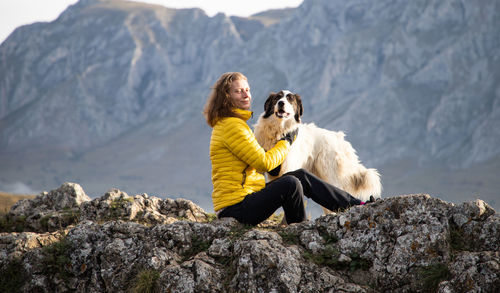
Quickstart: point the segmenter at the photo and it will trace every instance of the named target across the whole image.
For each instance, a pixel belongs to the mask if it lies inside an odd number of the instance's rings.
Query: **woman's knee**
[[[285,175],[281,177],[281,179],[285,184],[290,185],[298,185],[300,184],[300,180],[296,177],[291,174],[285,174]]]
[[[299,178],[303,178],[305,174],[306,174],[310,173],[306,170],[302,168],[292,171],[288,172],[283,176],[289,175],[292,176]]]
[[[297,194],[301,195],[302,193],[302,185],[300,180],[296,177],[292,175],[286,175],[282,177],[282,178],[285,184],[289,191],[288,194],[291,195]]]

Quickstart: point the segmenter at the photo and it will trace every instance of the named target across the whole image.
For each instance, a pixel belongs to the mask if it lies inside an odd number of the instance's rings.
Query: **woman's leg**
[[[242,223],[256,225],[270,217],[279,207],[283,207],[287,223],[295,223],[305,221],[305,210],[303,200],[303,191],[302,186],[298,178],[291,176],[283,176],[266,185],[266,187],[260,191],[247,195],[243,201],[237,204],[227,207],[219,214],[219,218],[226,217],[233,217]]]
[[[362,202],[347,192],[336,187],[330,184],[304,169],[294,170],[283,175],[291,175],[299,179],[303,187],[304,195],[324,207],[332,211],[336,211],[339,209],[361,204]]]

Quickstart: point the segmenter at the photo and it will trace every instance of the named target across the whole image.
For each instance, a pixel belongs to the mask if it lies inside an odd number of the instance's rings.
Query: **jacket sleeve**
[[[266,152],[256,140],[255,136],[246,122],[238,118],[231,117],[225,120],[223,139],[226,146],[235,156],[260,172],[266,172],[275,168],[283,162],[290,149],[290,144],[285,140],[278,141],[278,143],[272,148]]]

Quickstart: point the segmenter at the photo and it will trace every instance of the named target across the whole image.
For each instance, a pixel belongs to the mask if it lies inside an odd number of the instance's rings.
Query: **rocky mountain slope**
[[[500,219],[493,209],[481,200],[466,202],[456,205],[423,194],[407,195],[383,199],[369,205],[353,207],[343,212],[331,214],[314,220],[282,227],[272,218],[256,227],[244,226],[231,219],[216,219],[188,200],[180,199],[162,199],[145,195],[129,196],[120,190],[112,189],[101,197],[91,200],[77,183],[65,183],[58,189],[43,193],[33,199],[19,201],[1,221],[0,246],[0,291],[6,292],[234,292],[497,292],[500,288],[500,255],[499,251]]]
[[[210,181],[210,164],[208,158],[209,127],[202,121],[201,112],[211,86],[220,74],[227,71],[242,71],[249,77],[254,97],[254,110],[258,115],[269,92],[287,88],[300,94],[304,101],[305,111],[304,120],[332,130],[344,130],[366,165],[381,169],[387,195],[399,194],[411,182],[423,182],[415,192],[430,191],[448,199],[480,197],[498,205],[498,180],[490,178],[491,170],[498,172],[500,133],[500,36],[496,30],[500,25],[500,3],[494,0],[470,1],[403,1],[389,0],[375,1],[307,0],[297,9],[271,12],[247,18],[228,17],[222,13],[210,18],[200,9],[175,10],[153,5],[114,0],[82,0],[69,8],[55,21],[19,27],[0,47],[0,187],[20,180],[34,190],[48,190],[66,181],[80,182],[94,195],[111,185],[130,191],[160,194],[178,194],[192,199],[204,207],[209,207]],[[452,168],[468,171],[460,179]],[[428,173],[432,179],[444,177],[440,182],[429,182]],[[410,162],[410,170],[401,167]]]

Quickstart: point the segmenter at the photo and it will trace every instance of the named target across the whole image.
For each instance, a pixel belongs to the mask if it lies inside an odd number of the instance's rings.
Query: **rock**
[[[57,189],[47,192],[43,192],[32,200],[20,200],[12,207],[7,216],[7,220],[13,223],[18,223],[14,230],[21,231],[33,231],[37,232],[54,231],[64,228],[77,222],[79,217],[81,205],[90,201],[90,198],[86,195],[81,186],[75,183],[64,183]]]
[[[36,248],[39,248],[50,245],[61,240],[67,234],[67,230],[63,230],[61,231],[42,233],[25,232],[21,233],[0,233],[0,258],[2,262],[11,258],[15,258],[21,256],[27,252]]]
[[[207,221],[209,216],[199,207],[190,201],[182,198],[165,200],[155,197],[151,197],[146,194],[131,196],[117,189],[111,189],[101,197],[91,200],[85,193],[79,184],[71,183],[64,183],[61,187],[49,192],[44,192],[32,200],[20,200],[10,209],[5,221],[11,224],[11,229],[5,232],[16,231],[31,231],[35,232],[56,231],[85,220],[100,221],[104,222],[113,219],[119,219],[147,224],[172,223],[182,219],[193,221]]]
[[[202,209],[188,200],[180,198],[174,200],[168,198],[164,200],[153,196],[151,197],[146,194],[130,196],[124,192],[117,189],[111,189],[102,197],[82,205],[82,211],[80,219],[100,220],[102,221],[119,218],[125,220],[134,221],[152,224],[165,223],[172,223],[180,219],[184,219],[192,221],[207,221],[207,215]]]
[[[483,292],[487,291],[496,292],[500,287],[500,253],[498,249],[495,251],[486,251],[474,253],[464,252],[458,253],[453,261],[449,264],[450,273],[453,277],[448,281],[439,287],[445,287],[452,292]]]
[[[193,203],[182,199],[161,199],[144,195],[130,196],[118,189],[112,189],[101,197],[71,205],[61,205],[40,197],[12,208],[17,213],[21,206],[35,206],[35,202],[42,203],[46,210],[36,209],[38,214],[58,213],[60,208],[73,207],[80,216],[75,223],[53,232],[0,233],[0,275],[12,276],[0,285],[0,291],[31,292],[35,291],[128,292],[133,289],[141,291],[210,292],[421,292],[495,292],[500,289],[499,218],[495,211],[482,201],[473,201],[455,205],[424,194],[405,195],[382,199],[370,205],[353,207],[343,212],[326,215],[314,220],[282,227],[279,221],[269,220],[256,227],[242,225],[232,218],[214,219]],[[64,191],[69,185],[65,184],[47,195],[73,194]],[[64,196],[61,202],[69,202]]]
[[[460,227],[466,223],[470,222],[472,220],[478,220],[485,219],[496,212],[487,204],[483,201],[478,199],[470,202],[463,203],[457,208],[457,212],[453,216],[455,223]]]
[[[65,183],[60,187],[52,191],[42,193],[32,200],[22,200],[17,202],[11,209],[9,213],[14,216],[23,215],[33,215],[42,211],[51,211],[78,208],[81,204],[90,200],[90,198],[86,195],[81,186],[75,183]]]
[[[193,221],[205,221],[208,215],[199,207],[193,204],[191,201],[180,198],[175,200],[169,199],[162,200],[156,197],[151,197],[146,194],[138,195],[133,197],[128,195],[124,192],[117,189],[111,189],[102,197],[94,200],[82,206],[82,210],[81,219],[92,219],[106,221],[104,220],[119,218],[125,220],[131,220],[140,222],[153,224],[160,223],[172,223],[180,219],[185,219]]]

